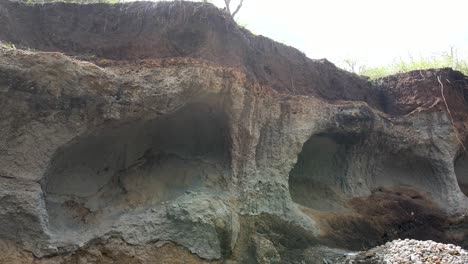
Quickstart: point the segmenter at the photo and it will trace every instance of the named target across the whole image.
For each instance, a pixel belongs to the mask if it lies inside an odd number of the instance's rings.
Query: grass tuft
[[[392,64],[376,67],[369,67],[360,63],[356,60],[352,60],[350,59],[344,60],[342,64],[344,69],[360,75],[367,76],[372,79],[376,79],[390,75],[417,70],[448,68],[462,72],[466,76],[468,76],[468,61],[464,59],[459,58],[456,52],[452,47],[449,52],[441,54],[441,55],[428,58],[415,59],[410,56],[409,60],[404,60],[400,59]]]

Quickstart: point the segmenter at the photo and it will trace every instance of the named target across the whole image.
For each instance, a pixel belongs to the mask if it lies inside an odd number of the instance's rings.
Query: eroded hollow
[[[443,211],[434,200],[444,183],[437,173],[437,165],[434,161],[420,157],[411,152],[392,153],[384,146],[373,143],[368,146],[362,137],[350,135],[332,134],[322,134],[313,136],[305,143],[296,163],[289,176],[289,187],[292,200],[301,206],[301,210],[319,223],[322,234],[321,241],[329,246],[360,250],[378,245],[397,238],[431,239],[442,242],[452,241],[459,242],[460,240],[453,239],[447,229],[450,223]],[[468,163],[465,158],[459,160],[458,171],[468,172]]]
[[[289,176],[289,187],[291,196],[293,201],[301,205],[319,210],[333,210],[340,207],[340,197],[346,187],[346,177],[350,150],[357,140],[354,136],[350,136],[331,134],[322,134],[313,136],[305,143],[296,163]]]
[[[46,200],[49,217],[49,227],[52,231],[63,232],[101,226],[110,223],[119,215],[132,210],[144,209],[149,207],[156,208],[163,202],[174,199],[188,191],[201,191],[220,192],[224,191],[229,164],[229,141],[227,135],[226,117],[220,110],[205,104],[193,104],[167,116],[153,120],[129,124],[113,128],[107,128],[78,139],[73,143],[57,152],[43,183],[46,194]]]
[[[440,189],[440,184],[444,184],[435,173],[434,167],[430,160],[413,155],[410,153],[395,153],[391,154],[383,154],[380,158],[378,163],[376,164],[372,174],[371,186],[375,189],[382,188],[391,188],[406,187],[423,192],[432,193],[437,196]]]
[[[467,197],[468,195],[468,154],[464,154],[460,156],[455,160],[455,171],[460,189]]]

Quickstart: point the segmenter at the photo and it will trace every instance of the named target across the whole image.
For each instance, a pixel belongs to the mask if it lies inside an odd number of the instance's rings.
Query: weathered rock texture
[[[298,51],[241,29],[226,15],[211,5],[187,2],[77,5],[73,4],[26,5],[3,0],[0,4],[1,41],[17,47],[2,45],[0,51],[0,261],[6,263],[130,263],[197,263],[230,261],[234,263],[320,263],[346,250],[364,249],[398,237],[425,238],[467,246],[466,220],[468,175],[468,156],[463,149],[468,133],[467,77],[449,69],[414,72],[384,78],[374,82],[339,69],[325,60],[310,60]]]

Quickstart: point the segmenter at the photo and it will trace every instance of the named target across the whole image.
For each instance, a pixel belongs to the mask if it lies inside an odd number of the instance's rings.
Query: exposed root
[[[441,94],[447,111],[449,115],[451,121],[452,127],[455,133],[455,135],[459,143],[465,152],[468,153],[468,152],[465,146],[459,136],[459,133],[455,126],[455,123],[452,115],[445,97],[444,92],[444,87],[439,75],[438,74],[437,79],[438,81],[441,86]]]

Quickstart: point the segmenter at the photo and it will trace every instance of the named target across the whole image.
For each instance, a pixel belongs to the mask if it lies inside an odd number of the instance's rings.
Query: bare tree
[[[242,6],[243,2],[243,0],[240,0],[239,4],[235,10],[233,11],[235,12],[231,12],[230,6],[231,2],[231,0],[224,0],[226,7],[227,12],[231,15],[232,18],[234,18],[234,17],[239,11]]]

